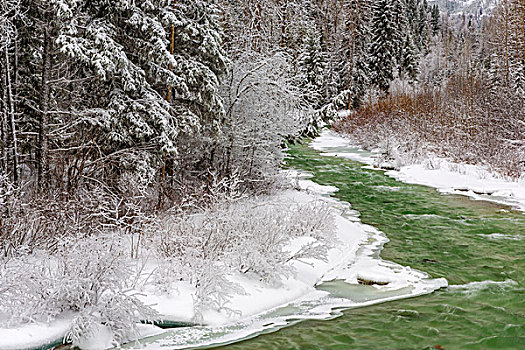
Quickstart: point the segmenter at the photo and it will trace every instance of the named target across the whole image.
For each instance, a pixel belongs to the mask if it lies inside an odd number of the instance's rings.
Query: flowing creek
[[[356,308],[332,311],[332,317],[320,316],[314,312],[305,312],[303,317],[285,318],[284,322],[265,327],[264,318],[260,320],[262,326],[256,338],[248,331],[244,336],[245,340],[217,348],[237,350],[278,349],[515,349],[525,349],[525,215],[508,207],[483,201],[474,201],[465,196],[440,194],[433,188],[402,183],[384,175],[383,171],[363,168],[363,164],[345,159],[325,156],[304,145],[291,146],[287,160],[288,167],[314,175],[310,179],[322,185],[334,186],[340,189],[333,196],[348,203],[359,212],[361,221],[383,231],[390,241],[383,246],[381,258],[425,272],[433,278],[446,278],[450,286],[426,295]],[[334,297],[347,297],[357,301],[374,298],[375,288],[370,286],[340,286],[344,282],[334,281],[320,285],[319,289],[331,292]],[[184,337],[181,330],[167,341],[166,337],[144,341],[141,347],[170,349],[170,342]],[[243,327],[241,323],[226,329],[193,334],[195,338],[219,336]],[[273,311],[284,315],[297,305]]]

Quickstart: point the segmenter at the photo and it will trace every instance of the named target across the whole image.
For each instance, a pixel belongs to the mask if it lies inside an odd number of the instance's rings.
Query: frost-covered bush
[[[287,200],[277,203],[265,198],[245,199],[228,202],[222,202],[192,215],[165,218],[159,225],[157,246],[163,257],[177,261],[181,273],[171,277],[188,281],[197,288],[196,307],[209,307],[225,311],[227,300],[232,292],[239,292],[239,288],[218,272],[247,274],[266,283],[278,284],[282,279],[293,276],[295,271],[290,261],[310,258],[325,259],[328,248],[333,244],[334,221],[330,209],[322,203],[297,204]],[[301,237],[309,237],[303,244],[292,244],[295,239]],[[161,272],[161,279],[165,284],[167,274]]]
[[[262,53],[258,52],[246,52],[232,60],[228,74],[221,87],[221,95],[224,99],[226,114],[222,123],[222,134],[217,156],[217,168],[227,174],[236,170],[245,180],[244,185],[260,190],[268,188],[267,184],[275,181],[279,173],[279,166],[282,159],[282,145],[287,137],[294,136],[302,129],[307,128],[304,124],[308,115],[305,111],[307,107],[301,89],[296,86],[293,80],[292,57],[283,52]]]
[[[310,258],[325,259],[327,248],[331,243],[333,225],[329,209],[321,204],[259,203],[252,201],[236,203],[229,207],[213,213],[211,219],[215,216],[215,220],[232,215],[229,220],[221,223],[223,231],[234,233],[231,253],[225,257],[225,261],[228,265],[242,273],[253,273],[264,282],[277,282],[281,279],[292,276],[295,270],[287,262],[301,258]],[[301,246],[296,252],[290,249],[289,245],[292,240],[299,237],[310,237],[314,240]]]
[[[234,171],[230,174],[219,178],[216,173],[210,173],[211,180],[207,188],[206,196],[208,200],[208,203],[214,203],[214,205],[218,205],[220,203],[229,203],[240,200],[247,197],[246,189],[242,187],[244,181],[241,176],[241,175],[238,171]]]
[[[49,196],[45,204],[43,198],[34,197],[32,203],[27,203],[22,194],[18,191],[11,191],[10,195],[5,195],[1,200],[2,202],[0,218],[0,252],[3,257],[13,257],[29,253],[38,249],[55,249],[57,240],[67,233],[77,232],[77,229],[83,225],[78,225],[81,215],[76,209],[79,203],[75,203],[69,208],[65,202],[59,203]]]
[[[62,315],[74,315],[73,325],[68,336],[74,343],[96,331],[101,324],[109,329],[117,343],[129,338],[136,330],[136,323],[142,320],[154,320],[155,312],[132,295],[128,294],[126,282],[133,273],[127,258],[127,248],[122,237],[114,235],[108,236],[103,235],[96,237],[76,239],[71,238],[59,243],[55,255],[42,251],[5,260],[0,268],[0,321],[4,327],[36,321],[48,322]]]
[[[117,193],[108,190],[101,185],[78,189],[75,193],[68,194],[55,191],[46,194],[32,193],[23,187],[16,189],[6,181],[0,183],[0,255],[11,258],[42,249],[54,254],[64,240],[68,241],[72,238],[86,237],[117,232],[126,233],[134,244],[130,247],[132,256],[137,257],[141,232],[151,221],[153,203],[153,192],[144,179],[131,172],[123,172],[114,188]]]
[[[201,265],[198,269],[198,283],[194,297],[194,320],[200,324],[202,321],[202,311],[207,310],[217,310],[228,314],[229,316],[238,314],[238,311],[228,307],[229,301],[232,296],[236,294],[245,294],[243,288],[238,284],[231,281],[225,276],[223,267],[218,264],[214,264],[208,260],[200,260]]]

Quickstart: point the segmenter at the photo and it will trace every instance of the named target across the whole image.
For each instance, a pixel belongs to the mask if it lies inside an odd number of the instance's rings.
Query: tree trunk
[[[13,181],[15,186],[17,186],[19,181],[19,177],[18,166],[19,163],[18,158],[18,142],[17,138],[15,118],[14,101],[12,93],[10,65],[9,55],[7,45],[4,49],[4,54],[6,82],[6,94],[7,100],[6,100],[8,120],[10,128],[11,136],[11,142],[13,170]]]
[[[349,94],[348,93],[347,109],[351,111],[352,105],[352,98],[353,100],[352,92],[354,77],[354,67],[355,45],[357,26],[356,22],[358,14],[356,9],[352,9],[350,29],[351,33],[350,40],[351,40],[350,47],[350,52],[349,56],[350,62],[350,74],[348,86]]]
[[[509,83],[510,72],[509,57],[509,20],[508,5],[507,0],[506,0],[504,4],[504,36],[505,66],[505,85],[508,89]]]
[[[281,0],[281,4],[280,8],[281,14],[281,38],[280,43],[281,47],[285,48],[287,45],[287,34],[288,16],[288,2],[287,0],[283,1]]]
[[[50,61],[51,41],[47,27],[44,32],[44,46],[42,66],[42,78],[40,111],[39,130],[39,140],[37,160],[38,186],[40,188],[44,188],[49,185],[49,154],[48,135],[49,113],[49,99],[50,89],[49,85],[50,75]]]
[[[173,57],[174,54],[175,42],[175,27],[172,25],[170,28],[170,53]],[[167,92],[167,96],[166,98],[167,102],[171,102],[172,98],[172,87],[168,86]],[[177,0],[173,0],[173,9],[175,10],[177,6]],[[173,67],[170,63],[169,68],[170,71],[174,70],[173,69]]]
[[[8,113],[7,108],[6,75],[4,69],[0,69],[0,90],[1,94],[0,99],[0,108],[1,106],[0,115],[0,171],[5,174],[9,173],[8,172],[7,149],[8,138],[7,133],[7,127]],[[5,68],[6,65],[3,62],[4,58],[3,55],[0,59],[2,63],[1,67]]]

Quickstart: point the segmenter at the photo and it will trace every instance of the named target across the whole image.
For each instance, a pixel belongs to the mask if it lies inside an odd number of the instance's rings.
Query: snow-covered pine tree
[[[345,17],[345,31],[343,35],[343,60],[341,66],[341,79],[342,83],[341,90],[348,90],[348,108],[358,108],[361,104],[367,88],[370,82],[370,71],[368,54],[370,45],[370,20],[371,2],[368,0],[350,0],[345,2],[344,7]]]
[[[405,13],[407,21],[407,31],[409,31],[413,39],[412,39],[419,53],[420,53],[424,56],[427,52],[430,41],[430,35],[432,31],[431,24],[431,13],[432,9],[423,0],[404,0],[405,8]],[[439,20],[439,9],[437,14]]]
[[[154,66],[165,67],[166,73],[173,58],[169,55],[167,35],[160,20],[167,13],[149,1],[137,4],[131,1],[90,1],[55,0],[51,1],[22,1],[26,17],[35,26],[19,28],[25,40],[20,43],[22,55],[20,61],[23,93],[27,98],[22,101],[27,112],[24,126],[28,132],[38,132],[39,136],[36,146],[39,182],[50,184],[53,177],[53,186],[64,186],[67,191],[80,179],[96,177],[103,181],[115,174],[137,167],[141,160],[153,168],[161,152],[175,152],[174,141],[177,132],[169,106],[155,86],[157,79],[161,80]],[[163,88],[164,92],[168,81],[173,85],[177,80],[177,76],[165,74]],[[62,164],[59,168],[55,164],[50,175],[51,162]],[[151,168],[150,177],[156,172]],[[81,162],[81,167],[73,162]]]
[[[326,81],[325,77],[327,65],[327,60],[326,55],[321,45],[321,35],[315,26],[309,27],[303,41],[297,61],[297,85],[303,89],[306,103],[307,101],[313,109],[318,109],[325,103],[325,96],[324,96]]]
[[[419,6],[420,0],[404,0],[404,6],[407,29],[405,30],[410,32],[413,37],[413,41],[416,42],[419,34],[418,31]]]
[[[219,21],[219,8],[216,1],[199,1],[179,1],[176,8],[175,35],[174,46],[176,63],[173,68],[173,72],[184,83],[173,85],[175,92],[173,96],[172,105],[178,115],[184,120],[189,120],[193,123],[186,124],[191,128],[184,127],[177,142],[180,155],[178,158],[179,162],[184,162],[187,169],[194,168],[201,171],[211,166],[214,160],[215,145],[219,142],[221,125],[225,112],[222,99],[219,95],[220,78],[226,71],[228,59],[222,45],[222,31]]]
[[[391,82],[394,78],[394,70],[397,65],[396,59],[400,44],[398,38],[398,25],[395,19],[395,0],[379,0],[373,2],[372,11],[373,15],[372,22],[372,37],[370,51],[370,60],[372,73],[371,76],[371,81],[384,95],[389,92]]]
[[[418,1],[418,13],[416,19],[417,23],[416,30],[416,41],[415,43],[417,46],[421,55],[427,55],[429,48],[431,31],[429,19],[429,8],[426,0],[422,1]]]
[[[419,60],[417,56],[417,50],[413,42],[412,37],[410,33],[406,33],[403,41],[402,54],[399,69],[401,78],[409,80],[411,83],[416,81],[418,76],[419,70],[418,68]]]
[[[432,32],[433,36],[437,35],[439,32],[441,28],[441,17],[438,5],[434,4],[431,9],[431,20]]]
[[[518,96],[520,96],[525,99],[525,62],[521,61],[520,61],[516,63],[511,71],[511,85],[513,89]]]
[[[403,0],[392,0],[393,7],[393,11],[394,21],[397,25],[395,29],[395,40],[397,44],[397,48],[396,59],[399,64],[402,60],[403,52],[403,46],[405,35],[410,30],[410,26],[408,22],[406,6]]]
[[[28,27],[21,28],[27,40],[21,43],[21,51],[27,54],[21,58],[21,66],[28,70],[23,75],[26,92],[25,109],[38,120],[39,113],[46,116],[46,122],[40,124],[48,128],[42,132],[42,140],[50,140],[45,154],[76,159],[81,156],[82,167],[74,166],[70,160],[64,160],[65,168],[55,168],[79,179],[78,170],[90,173],[91,178],[96,173],[120,173],[141,170],[152,181],[162,165],[163,156],[169,159],[174,172],[178,161],[188,158],[184,153],[191,149],[182,136],[197,132],[207,134],[207,138],[192,137],[196,140],[208,140],[216,131],[224,108],[218,94],[219,75],[225,72],[226,58],[221,46],[221,36],[215,1],[179,1],[175,7],[173,1],[163,0],[139,1],[126,0],[118,1],[54,0],[23,3],[27,18],[37,23],[30,36]],[[25,123],[26,131],[38,131],[43,129],[31,121]],[[170,54],[170,30],[174,28],[174,54]],[[172,87],[170,104],[166,99],[168,86]],[[42,87],[43,91],[32,92],[33,86]],[[102,158],[107,166],[100,167]],[[89,151],[96,145],[97,152]],[[32,81],[36,75],[39,81]]]

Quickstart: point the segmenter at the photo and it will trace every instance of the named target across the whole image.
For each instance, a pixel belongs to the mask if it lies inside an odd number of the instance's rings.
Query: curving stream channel
[[[330,320],[305,320],[271,333],[218,348],[235,350],[280,349],[525,349],[525,215],[504,206],[483,201],[474,201],[464,196],[440,194],[433,188],[402,183],[384,175],[383,171],[363,168],[363,164],[345,159],[323,156],[318,152],[304,145],[291,146],[287,162],[289,167],[312,174],[311,180],[323,185],[337,186],[339,190],[334,196],[351,204],[352,208],[358,211],[362,222],[373,226],[385,233],[389,240],[381,252],[382,258],[426,272],[433,278],[446,277],[450,286],[426,295],[341,311],[338,316]],[[323,284],[320,288],[338,294],[337,282]]]

